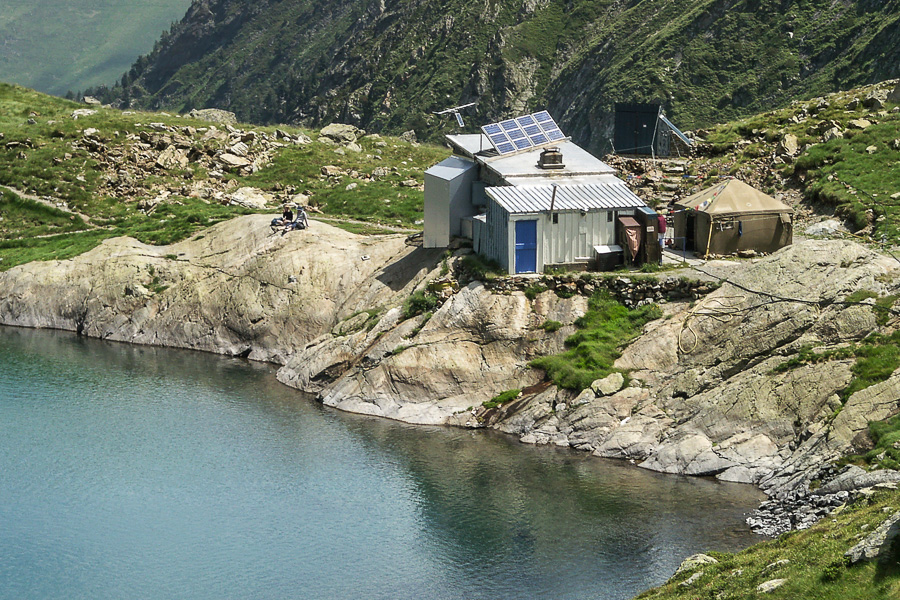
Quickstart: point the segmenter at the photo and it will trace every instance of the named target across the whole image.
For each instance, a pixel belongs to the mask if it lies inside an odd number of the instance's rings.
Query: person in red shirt
[[[665,238],[665,234],[667,229],[666,216],[661,212],[658,216],[658,240],[660,247],[660,255],[659,264],[662,264],[662,252],[664,248]]]

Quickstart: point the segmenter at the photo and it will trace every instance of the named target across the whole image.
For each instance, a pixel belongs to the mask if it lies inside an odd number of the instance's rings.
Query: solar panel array
[[[563,140],[565,137],[556,123],[547,111],[542,111],[537,113],[486,125],[481,128],[499,154],[504,155]]]

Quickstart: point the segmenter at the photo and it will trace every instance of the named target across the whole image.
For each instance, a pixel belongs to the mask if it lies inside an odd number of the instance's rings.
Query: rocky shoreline
[[[795,529],[806,529],[822,518],[864,498],[870,497],[879,489],[897,490],[900,483],[900,472],[893,470],[883,470],[868,472],[861,468],[853,465],[848,465],[839,470],[829,465],[825,465],[819,470],[820,486],[815,489],[798,489],[777,494],[764,501],[760,506],[746,521],[754,532],[773,537]]]
[[[327,406],[414,423],[493,428],[517,436],[523,443],[564,445],[600,456],[627,459],[646,469],[756,484],[771,497],[749,521],[756,530],[772,534],[806,525],[868,486],[894,484],[887,480],[827,491],[841,475],[822,468],[846,453],[866,450],[868,421],[882,420],[900,412],[900,376],[894,375],[842,400],[839,394],[853,378],[853,361],[842,356],[781,367],[803,350],[840,348],[894,327],[896,319],[879,322],[870,302],[844,301],[859,289],[882,295],[896,291],[897,263],[848,241],[805,241],[766,257],[738,263],[722,285],[676,277],[570,275],[466,282],[429,313],[403,319],[403,301],[446,271],[458,272],[468,251],[460,250],[451,256],[422,248],[399,234],[364,238],[318,222],[297,235],[272,235],[266,214],[234,219],[170,247],[153,247],[120,237],[70,261],[25,264],[0,274],[0,324],[68,330],[103,339],[204,350],[279,364],[278,380],[315,395]],[[528,363],[532,358],[562,352],[591,294],[602,287],[630,306],[660,301],[665,317],[646,326],[642,335],[623,351],[615,366],[630,376],[614,375],[579,393],[550,386]],[[511,388],[524,390],[520,397],[490,409],[483,403]]]

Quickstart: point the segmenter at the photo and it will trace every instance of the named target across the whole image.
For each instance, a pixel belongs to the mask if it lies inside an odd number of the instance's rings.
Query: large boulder
[[[859,562],[878,559],[883,561],[891,559],[893,542],[900,536],[900,511],[894,513],[884,521],[868,536],[845,553],[851,564],[855,564]]]
[[[896,87],[889,93],[887,97],[887,101],[896,104],[900,104],[900,83],[898,83]]]
[[[361,311],[384,305],[400,305],[416,285],[416,278],[391,277],[416,249],[405,244],[405,236],[396,235],[374,238],[355,235],[320,222],[300,235],[272,236],[269,225],[271,215],[252,215],[223,222],[204,231],[203,235],[168,246],[154,247],[130,238],[107,239],[93,250],[66,261],[32,262],[0,273],[0,324],[76,331],[86,336],[134,343],[189,348],[278,363],[319,337],[329,333],[336,324]],[[417,261],[424,273],[428,272],[428,261]],[[439,252],[432,265],[439,266]]]
[[[173,145],[166,148],[158,157],[156,161],[156,165],[164,169],[182,169],[187,167],[189,163],[187,152],[177,148]]]
[[[564,340],[537,328],[544,319],[533,312],[531,303],[522,292],[509,295],[492,293],[479,283],[474,283],[452,296],[427,320],[422,316],[400,322],[399,311],[390,313],[393,323],[386,329],[379,327],[343,336],[326,336],[310,347],[295,354],[278,373],[279,380],[300,388],[318,392],[325,404],[346,410],[418,423],[444,423],[506,390],[526,387],[540,382],[541,373],[527,368],[528,357],[540,346],[552,352],[561,350]],[[585,298],[560,299],[554,296],[542,310],[550,319],[570,322],[584,311]],[[419,278],[422,274],[406,273],[405,278]]]
[[[320,138],[324,138],[340,145],[345,145],[355,143],[364,132],[355,126],[346,124],[333,123],[323,128],[320,132]]]
[[[188,113],[188,117],[204,121],[225,125],[234,125],[238,122],[235,113],[221,109],[211,108],[206,109],[196,109],[192,110]]]
[[[842,406],[839,394],[853,378],[851,358],[783,367],[789,358],[805,347],[828,347],[862,339],[880,327],[870,306],[843,304],[845,297],[860,289],[892,293],[886,286],[897,270],[897,262],[848,241],[806,240],[753,263],[735,264],[722,287],[691,305],[669,305],[667,318],[647,325],[643,334],[622,352],[614,367],[631,371],[632,380],[643,386],[605,395],[604,389],[589,390],[566,402],[568,408],[534,418],[520,434],[545,431],[552,418],[555,431],[564,432],[571,445],[605,457],[639,459],[641,467],[668,473],[716,475],[719,479],[794,489],[806,485],[823,462],[851,449],[871,418],[883,419],[900,411],[900,376],[856,393]],[[529,412],[532,400],[526,396],[516,405]],[[626,401],[625,392],[641,390]]]
[[[265,210],[274,200],[274,196],[257,188],[249,187],[242,187],[231,193],[226,196],[229,203],[233,205],[237,205],[256,210]]]

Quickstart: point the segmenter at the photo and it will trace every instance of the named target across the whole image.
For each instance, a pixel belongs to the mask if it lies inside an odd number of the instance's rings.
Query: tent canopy
[[[793,209],[783,203],[736,179],[731,179],[701,191],[676,203],[681,209],[689,208],[715,216],[723,215],[734,215],[744,213],[763,214],[768,213],[793,214]]]

